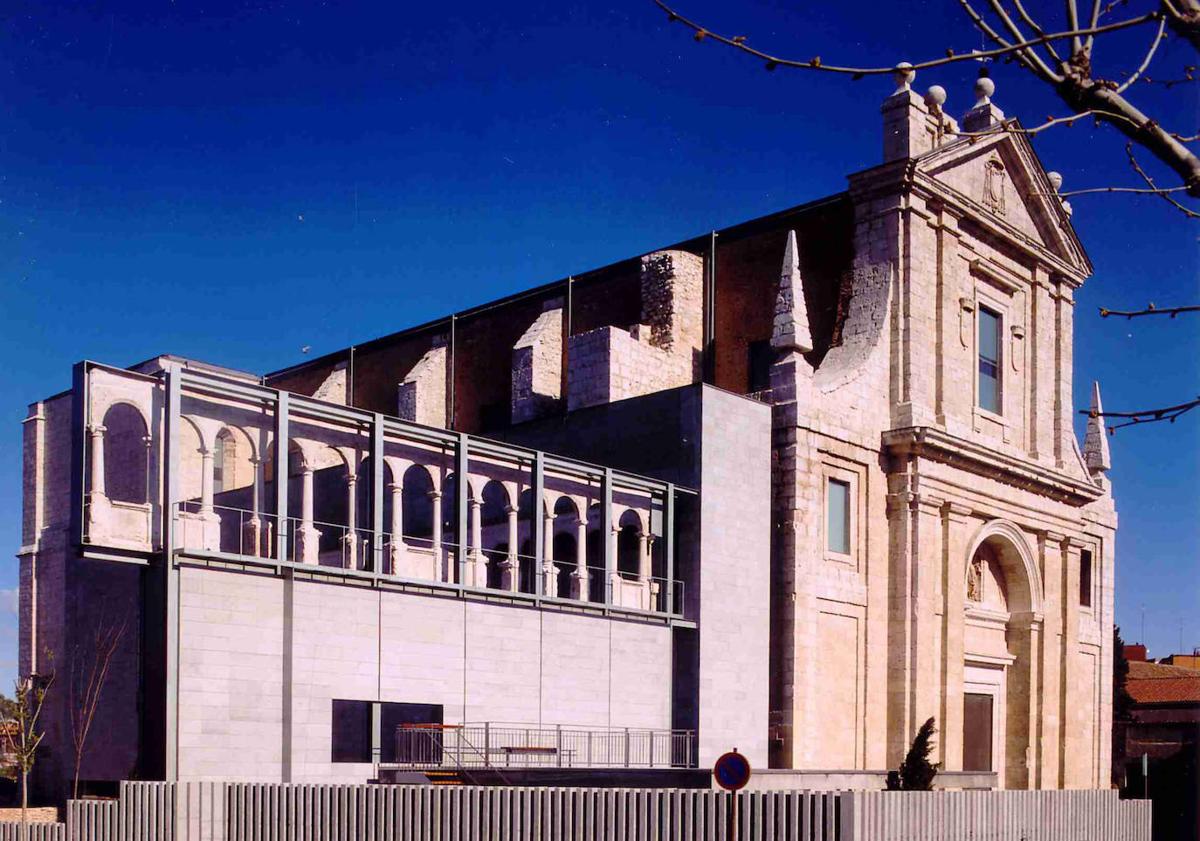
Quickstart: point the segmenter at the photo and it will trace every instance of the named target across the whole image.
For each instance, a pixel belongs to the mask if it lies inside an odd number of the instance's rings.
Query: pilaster
[[[941,509],[944,553],[943,551],[943,668],[941,721],[942,767],[947,770],[962,770],[963,752],[963,715],[965,572],[969,560],[966,556],[970,539],[971,511],[967,506],[948,501]]]

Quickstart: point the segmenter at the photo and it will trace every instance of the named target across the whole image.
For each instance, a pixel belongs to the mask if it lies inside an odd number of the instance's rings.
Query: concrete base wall
[[[188,568],[181,570],[180,687],[180,779],[361,782],[371,777],[371,765],[331,762],[333,699],[441,704],[446,723],[489,720],[538,725],[568,724],[623,727],[669,728],[671,724],[671,630],[665,626],[509,606],[251,575],[212,569]]]

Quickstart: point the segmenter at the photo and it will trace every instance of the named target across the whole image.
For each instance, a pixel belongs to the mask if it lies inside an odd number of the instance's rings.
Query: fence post
[[[588,767],[592,767],[592,732],[590,729],[586,731],[587,739],[587,763]]]
[[[555,725],[556,729],[556,760],[558,768],[562,766],[562,725],[560,723]]]
[[[624,763],[625,767],[630,767],[630,732],[627,726],[624,733]]]
[[[490,767],[490,722],[484,722],[484,763],[485,767]]]

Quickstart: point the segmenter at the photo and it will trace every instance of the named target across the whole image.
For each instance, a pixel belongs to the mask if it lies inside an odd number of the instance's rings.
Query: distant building
[[[1009,132],[985,85],[960,129],[943,111],[944,91],[917,96],[904,78],[883,104],[883,162],[850,176],[848,190],[261,376],[164,355],[127,369],[80,362],[70,390],[33,404],[26,420],[19,667],[72,673],[98,626],[128,616],[131,630],[102,700],[84,778],[363,781],[382,763],[408,765],[431,732],[470,741],[474,755],[526,765],[704,767],[735,745],[758,767],[867,773],[897,766],[923,720],[937,718],[936,762],[1007,788],[1083,788],[1109,784],[1115,515],[1103,419],[1093,415],[1082,448],[1073,431],[1073,296],[1092,270],[1064,203],[1025,134]],[[43,778],[59,786],[71,767],[67,691],[49,698]],[[404,291],[368,302],[330,284],[331,307],[388,307],[405,320]],[[255,302],[286,318],[286,288],[278,300]],[[804,170],[803,131],[797,131],[795,169]],[[226,311],[199,304],[187,319]],[[442,745],[434,758],[467,754]]]
[[[1200,815],[1197,811],[1200,787],[1200,671],[1175,665],[1130,660],[1126,688],[1134,702],[1133,721],[1118,726],[1118,737],[1124,740],[1126,763],[1126,788],[1136,797],[1144,792],[1141,774],[1144,755],[1149,770],[1148,791],[1154,801],[1153,824],[1156,838],[1184,840],[1200,838]]]

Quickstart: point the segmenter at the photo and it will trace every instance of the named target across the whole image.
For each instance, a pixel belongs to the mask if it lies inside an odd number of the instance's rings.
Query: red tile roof
[[[1200,670],[1146,662],[1130,661],[1126,688],[1136,703],[1143,704],[1178,703],[1200,703]]]

